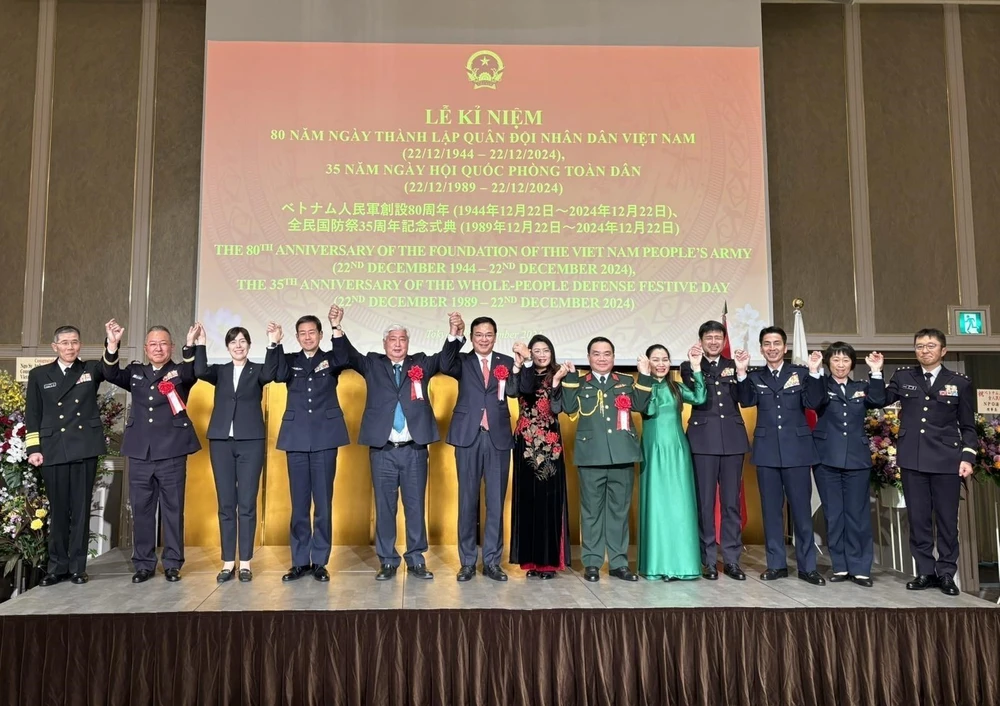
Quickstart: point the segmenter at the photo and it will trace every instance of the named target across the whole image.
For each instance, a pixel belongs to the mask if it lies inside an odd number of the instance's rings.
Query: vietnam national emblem
[[[486,88],[495,90],[502,77],[504,66],[503,62],[497,54],[489,50],[479,50],[471,55],[467,61],[466,68],[469,81],[473,84],[475,89]]]

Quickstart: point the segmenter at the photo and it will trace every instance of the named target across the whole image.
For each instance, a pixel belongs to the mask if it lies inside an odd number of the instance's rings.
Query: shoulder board
[[[130,362],[130,365],[140,365],[140,366],[144,365],[143,363],[138,360],[134,360]]]

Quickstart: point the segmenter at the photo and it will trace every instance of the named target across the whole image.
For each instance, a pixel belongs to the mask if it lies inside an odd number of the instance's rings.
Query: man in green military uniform
[[[563,411],[577,418],[575,445],[575,459],[578,467],[581,503],[582,557],[587,581],[598,582],[606,551],[611,576],[627,581],[636,581],[638,577],[629,570],[627,554],[629,543],[629,510],[634,480],[634,464],[641,459],[641,449],[632,414],[646,410],[654,382],[650,375],[650,364],[645,356],[638,357],[638,383],[630,375],[614,373],[614,345],[605,337],[595,337],[588,345],[588,358],[592,371],[581,378],[571,363],[565,364],[569,372],[562,381]]]

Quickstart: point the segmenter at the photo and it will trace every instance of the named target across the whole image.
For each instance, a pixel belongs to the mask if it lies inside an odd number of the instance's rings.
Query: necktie
[[[717,369],[718,364],[717,360],[710,362],[710,367],[713,372]]]
[[[401,404],[398,400],[394,410],[393,431],[400,432],[405,428],[405,418]],[[396,364],[393,366],[395,375],[395,381],[398,389],[401,382],[401,364]]]
[[[63,368],[63,372],[64,376],[68,374],[69,370],[69,368]]]
[[[487,358],[481,359],[484,384],[488,389],[489,384],[490,372],[487,360]],[[489,428],[487,413],[484,407],[481,423],[481,428],[488,430]]]
[[[928,387],[930,387],[932,383],[932,373],[928,372],[924,372],[924,376]]]
[[[779,376],[779,373],[780,371],[776,369],[775,369],[771,371],[773,376],[776,380]]]
[[[847,393],[846,390],[846,385],[841,383],[840,388],[842,395],[846,398]]]
[[[599,384],[603,386],[605,383],[605,376],[602,375],[598,377]]]

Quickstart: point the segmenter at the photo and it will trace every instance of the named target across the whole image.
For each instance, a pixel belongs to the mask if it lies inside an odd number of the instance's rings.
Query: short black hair
[[[670,353],[668,348],[664,345],[660,344],[653,344],[648,347],[645,352],[646,358],[650,357],[653,352],[658,349],[662,349],[666,353],[668,358],[670,357]]]
[[[946,335],[941,330],[934,328],[924,328],[915,333],[914,338],[914,345],[918,339],[924,337],[929,337],[937,339],[943,348],[947,346],[946,339]]]
[[[70,325],[63,325],[55,329],[53,336],[53,343],[57,342],[60,335],[71,333],[75,333],[79,339],[81,336],[80,330],[77,327]]]
[[[172,344],[172,335],[170,331],[166,326],[160,325],[153,325],[148,328],[146,334],[146,338],[148,338],[149,334],[155,332],[162,332],[167,334]]]
[[[322,334],[322,324],[319,318],[313,315],[304,315],[297,320],[295,326],[296,335],[300,326],[307,323],[311,323],[315,325],[317,329],[317,333]]]
[[[611,340],[605,337],[599,336],[591,339],[587,346],[587,350],[588,356],[591,352],[592,346],[597,343],[606,343],[610,345],[613,354],[615,353],[615,349],[614,345]]]
[[[699,327],[698,334],[699,339],[703,338],[706,333],[713,332],[718,332],[726,334],[726,328],[722,323],[714,320],[710,320],[705,322]]]
[[[480,316],[473,319],[469,327],[470,334],[477,326],[484,324],[489,324],[492,326],[494,334],[496,334],[498,330],[495,320],[487,316]]]
[[[830,360],[833,355],[842,354],[850,358],[851,362],[851,370],[855,369],[857,362],[857,354],[855,350],[851,345],[841,341],[837,341],[829,345],[823,354],[823,363],[829,370],[830,364]]]
[[[782,328],[775,326],[771,326],[761,329],[759,335],[759,344],[762,345],[765,336],[771,334],[779,334],[781,337],[784,344],[787,344],[787,337],[786,333]]]
[[[225,339],[225,343],[227,346],[241,334],[243,335],[248,345],[251,344],[251,338],[249,333],[246,328],[240,327],[233,327],[226,332]]]

